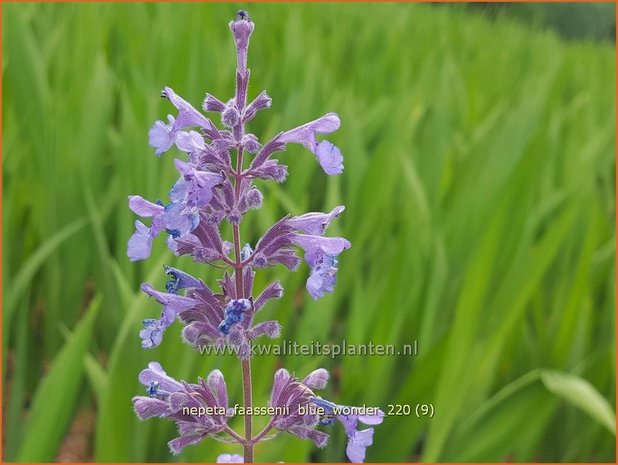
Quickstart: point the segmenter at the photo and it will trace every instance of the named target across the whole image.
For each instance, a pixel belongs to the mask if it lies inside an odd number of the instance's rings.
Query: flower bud
[[[242,214],[237,210],[232,210],[227,214],[227,218],[230,223],[235,225],[239,224],[242,220]]]
[[[227,127],[232,128],[237,125],[240,119],[240,116],[238,111],[235,107],[230,105],[223,112],[221,118],[222,124]]]
[[[253,265],[257,268],[263,268],[267,266],[268,262],[265,256],[261,253],[258,253],[254,255],[253,261]]]
[[[258,189],[254,187],[247,192],[246,197],[246,203],[248,208],[253,209],[259,209],[262,205],[263,199],[263,195]]]
[[[247,134],[243,136],[241,142],[246,151],[252,153],[256,153],[261,149],[261,145],[258,141],[256,136],[253,134]]]
[[[215,97],[207,93],[202,106],[204,111],[221,112],[225,111],[225,104]]]

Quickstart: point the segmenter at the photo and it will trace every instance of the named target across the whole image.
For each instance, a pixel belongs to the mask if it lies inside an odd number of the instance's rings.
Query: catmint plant
[[[128,257],[134,261],[149,258],[154,238],[163,235],[169,248],[177,256],[190,255],[194,261],[225,269],[215,292],[201,279],[167,265],[163,270],[170,277],[163,292],[144,282],[140,288],[163,307],[159,318],[145,319],[139,335],[143,349],[153,349],[160,345],[167,329],[178,319],[183,325],[182,339],[197,349],[206,346],[228,347],[238,356],[241,366],[244,409],[253,407],[251,362],[253,342],[260,337],[277,338],[282,330],[278,321],[262,319],[260,313],[270,299],[279,299],[284,291],[278,280],[257,293],[253,286],[256,270],[279,264],[296,271],[301,261],[297,253],[302,250],[310,271],[305,288],[315,300],[334,289],[337,271],[337,256],[350,247],[349,240],[325,236],[328,225],[344,211],[344,206],[336,206],[328,213],[315,212],[280,218],[254,245],[241,242],[240,227],[248,211],[260,208],[263,202],[262,192],[253,184],[256,179],[284,182],[288,168],[272,157],[291,143],[301,144],[311,151],[326,175],[337,175],[343,172],[343,158],[338,148],[327,140],[318,141],[317,135],[331,133],[340,127],[338,114],[331,113],[293,129],[283,131],[262,145],[255,135],[247,132],[247,123],[272,104],[270,97],[264,91],[247,104],[250,71],[247,67],[248,46],[254,25],[245,11],[240,11],[229,25],[235,42],[237,59],[235,95],[225,102],[207,93],[202,106],[205,113],[219,113],[221,128],[166,86],[161,93],[177,111],[176,115],[167,115],[167,122],[157,120],[149,132],[149,142],[158,157],[175,146],[187,156],[173,161],[179,177],[169,191],[169,201],[151,202],[139,196],[129,196],[129,208],[138,215],[150,219],[150,226],[136,220],[136,231],[128,241]],[[220,370],[214,370],[194,384],[170,378],[158,362],[153,361],[138,375],[147,395],[133,397],[134,410],[140,419],[155,417],[166,418],[176,422],[178,437],[168,442],[171,453],[178,454],[189,445],[209,438],[242,446],[242,454],[222,454],[217,460],[221,462],[253,462],[254,445],[280,432],[286,432],[324,447],[329,436],[322,428],[340,422],[348,436],[347,455],[352,462],[362,462],[373,437],[373,428],[360,428],[360,424],[375,425],[382,422],[384,414],[379,408],[370,412],[338,405],[321,397],[315,392],[326,387],[330,374],[322,367],[300,378],[282,368],[275,372],[269,406],[272,414],[263,430],[254,433],[251,415],[244,415],[244,430],[241,434],[230,427],[230,421],[236,414],[228,399],[226,380]],[[232,237],[228,241],[219,232],[223,221],[231,223]]]

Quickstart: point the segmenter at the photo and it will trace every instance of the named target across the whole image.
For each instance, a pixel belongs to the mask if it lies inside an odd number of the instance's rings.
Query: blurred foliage
[[[537,28],[546,28],[554,30],[565,39],[607,41],[615,43],[616,33],[616,7],[614,2],[586,3],[571,2],[553,3],[490,3],[480,2],[478,3],[468,3],[469,9],[482,11],[493,17],[514,19]]]
[[[417,357],[261,357],[254,360],[255,402],[266,404],[275,368],[284,366],[301,376],[320,365],[334,373],[325,396],[346,405],[434,404],[434,418],[390,417],[376,430],[368,461],[615,461],[615,311],[615,50],[607,44],[563,42],[552,32],[531,30],[501,16],[492,21],[461,6],[434,7],[415,4],[253,4],[249,10],[256,26],[250,50],[251,97],[266,88],[273,99],[272,109],[259,115],[249,128],[263,139],[333,110],[341,114],[342,128],[330,138],[346,156],[344,175],[327,179],[305,148],[293,146],[281,159],[290,166],[290,177],[283,186],[261,183],[266,205],[243,226],[243,237],[254,242],[268,225],[285,214],[328,209],[342,202],[348,209],[331,229],[351,239],[353,247],[342,255],[337,292],[314,303],[304,290],[306,267],[291,275],[278,267],[259,274],[256,289],[281,276],[287,294],[263,312],[265,319],[279,318],[284,327],[283,340],[388,344],[420,343]],[[129,404],[132,396],[143,392],[136,375],[151,360],[159,360],[172,376],[192,380],[216,367],[224,371],[233,403],[240,400],[240,368],[236,359],[200,357],[181,342],[176,324],[157,350],[141,350],[138,336],[141,320],[158,314],[159,306],[137,290],[144,279],[160,287],[165,279],[162,263],[179,265],[213,283],[221,272],[172,257],[159,240],[147,262],[129,263],[124,252],[136,217],[127,209],[127,195],[138,193],[150,199],[164,198],[175,177],[171,152],[157,160],[147,142],[148,127],[172,109],[158,94],[166,84],[198,106],[206,90],[224,100],[233,94],[234,51],[227,25],[237,4],[9,4],[3,6],[3,401],[5,460],[54,460],[63,437],[79,410],[97,411],[90,458],[100,461],[212,461],[220,451],[237,452],[239,448],[206,441],[173,458],[165,445],[176,433],[168,421],[137,422]],[[289,435],[258,446],[258,461],[343,461],[346,440],[341,428],[333,427],[330,444],[322,450]]]

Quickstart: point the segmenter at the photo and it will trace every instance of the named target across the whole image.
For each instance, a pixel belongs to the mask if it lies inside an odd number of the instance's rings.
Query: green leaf
[[[30,256],[28,260],[20,269],[17,275],[11,285],[11,292],[7,296],[4,302],[3,313],[3,339],[8,339],[7,335],[10,327],[10,322],[15,308],[15,304],[22,298],[25,291],[39,269],[45,264],[45,260],[64,242],[88,223],[84,217],[69,224],[48,239]]]
[[[594,420],[606,428],[614,435],[616,434],[616,415],[608,401],[604,398],[592,384],[579,376],[555,370],[543,369],[540,374],[542,382],[549,391],[561,399],[567,402],[581,410],[587,414]]]
[[[79,396],[84,370],[84,358],[91,340],[94,325],[101,301],[101,297],[95,297],[89,306],[84,316],[78,324],[72,336],[67,342],[54,360],[48,373],[43,380],[36,391],[25,428],[23,441],[17,455],[16,462],[47,462],[54,461],[57,451],[65,432],[69,425]]]

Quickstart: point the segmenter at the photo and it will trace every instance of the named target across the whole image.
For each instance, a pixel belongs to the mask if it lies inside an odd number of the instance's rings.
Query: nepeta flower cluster
[[[336,206],[328,213],[314,212],[296,216],[285,216],[267,230],[255,244],[241,243],[240,225],[248,211],[262,207],[263,197],[254,180],[272,180],[282,183],[289,172],[273,155],[284,150],[289,142],[301,144],[311,151],[327,176],[343,172],[343,158],[338,148],[327,140],[318,140],[319,135],[331,133],[340,127],[339,115],[330,113],[291,130],[281,132],[263,145],[255,134],[246,132],[246,125],[260,111],[271,107],[271,98],[263,91],[247,104],[247,93],[250,74],[247,64],[249,40],[254,27],[246,12],[240,11],[230,25],[236,46],[237,62],[235,96],[225,102],[207,93],[201,108],[207,113],[218,113],[221,128],[169,88],[164,88],[161,95],[176,109],[176,115],[167,115],[167,122],[157,120],[149,132],[149,142],[158,157],[175,147],[187,156],[173,160],[179,177],[169,191],[169,200],[152,202],[139,196],[129,196],[129,208],[140,217],[151,219],[149,226],[137,219],[135,232],[129,240],[127,254],[132,261],[149,258],[155,237],[164,236],[168,248],[177,256],[188,255],[196,262],[227,268],[214,290],[199,278],[172,267],[164,267],[169,279],[163,292],[145,282],[141,289],[162,306],[160,317],[145,319],[140,333],[142,348],[153,349],[160,345],[167,329],[176,321],[182,322],[182,339],[195,348],[206,346],[230,346],[241,360],[244,407],[252,407],[251,358],[253,341],[262,336],[277,338],[282,330],[279,322],[272,320],[257,321],[257,315],[270,299],[279,299],[284,292],[277,280],[257,293],[253,286],[256,270],[279,264],[296,271],[301,261],[298,254],[301,250],[310,269],[306,285],[307,291],[315,300],[334,289],[337,272],[337,257],[351,245],[345,238],[325,236],[329,224],[344,211],[344,206]],[[354,462],[364,461],[366,447],[372,443],[373,428],[358,430],[358,424],[374,425],[381,423],[384,415],[379,409],[368,415],[356,414],[313,393],[325,387],[329,377],[327,370],[319,369],[300,380],[283,368],[276,372],[269,406],[273,413],[266,427],[253,435],[251,415],[244,415],[244,434],[235,433],[227,423],[237,413],[229,407],[226,383],[221,371],[215,370],[195,384],[175,380],[167,375],[159,363],[152,362],[139,376],[147,395],[134,397],[133,404],[139,419],[158,417],[174,420],[179,436],[168,443],[172,453],[178,454],[188,445],[197,443],[208,437],[227,442],[235,442],[243,447],[243,456],[226,454],[219,457],[220,462],[253,461],[253,446],[273,431],[288,432],[300,438],[312,440],[319,448],[326,445],[328,434],[318,428],[340,421],[348,434],[347,456]],[[231,223],[232,239],[226,241],[220,233],[223,222]]]

